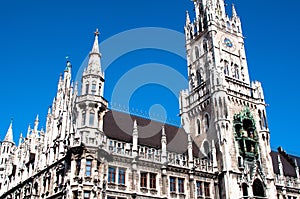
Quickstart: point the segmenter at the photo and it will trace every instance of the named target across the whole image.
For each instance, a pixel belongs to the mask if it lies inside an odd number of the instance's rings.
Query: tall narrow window
[[[121,168],[119,169],[118,182],[120,184],[125,185],[125,172],[126,174],[125,169]]]
[[[82,112],[82,120],[81,124],[82,126],[86,125],[86,112]]]
[[[263,111],[263,128],[266,129],[268,128],[267,121],[265,113],[265,111]]]
[[[196,184],[196,195],[197,197],[202,196],[202,183],[199,181],[197,181]]]
[[[201,126],[200,121],[201,120],[197,119],[197,134],[200,135],[201,133]]]
[[[242,186],[243,196],[245,196],[243,197],[248,196],[248,188],[247,184],[243,183]]]
[[[208,50],[207,41],[205,39],[203,42],[203,51],[206,53]]]
[[[199,86],[202,82],[202,79],[201,74],[199,70],[197,70],[196,75],[197,81]]]
[[[209,123],[210,123],[208,114],[205,114],[205,126],[206,132],[209,128]]]
[[[229,75],[229,64],[226,60],[224,63],[224,73],[225,75]]]
[[[108,182],[113,183],[115,183],[116,179],[115,181],[116,177],[116,169],[113,167],[109,167],[108,172]]]
[[[262,115],[260,110],[258,110],[259,120],[260,129],[262,130],[263,129],[263,125],[262,124],[263,120]]]
[[[235,67],[234,72],[235,70],[234,76],[237,80],[238,79],[240,78],[238,66],[236,64]]]
[[[154,173],[150,173],[150,188],[152,189],[156,189],[156,174]]]
[[[86,87],[85,93],[86,95],[89,94],[89,84],[87,82]]]
[[[89,124],[90,126],[94,126],[95,113],[94,112],[90,112],[89,120]]]
[[[206,182],[205,181],[204,186],[205,197],[210,197],[210,184]]]
[[[140,175],[140,187],[146,188],[147,186],[147,173],[146,172],[142,172]]]
[[[200,56],[199,49],[196,45],[195,50],[195,59],[198,59]]]
[[[81,164],[81,159],[77,159],[76,162],[76,164],[75,175],[79,175],[80,174]]]
[[[174,177],[170,177],[170,192],[176,192],[176,178]]]
[[[91,94],[94,95],[96,94],[96,84],[94,83],[93,82],[91,90]]]
[[[184,193],[184,179],[182,178],[178,178],[178,192],[180,193]]]
[[[92,164],[92,160],[86,160],[86,176],[91,176],[91,170]]]

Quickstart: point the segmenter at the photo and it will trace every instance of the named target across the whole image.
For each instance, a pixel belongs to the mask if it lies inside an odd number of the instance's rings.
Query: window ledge
[[[125,191],[127,187],[125,187],[127,186],[123,184],[119,184],[118,187],[119,190]]]
[[[150,191],[145,187],[141,187],[140,190],[142,193],[148,193]]]

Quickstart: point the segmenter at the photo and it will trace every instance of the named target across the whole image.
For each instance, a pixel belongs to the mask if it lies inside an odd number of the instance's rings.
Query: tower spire
[[[99,32],[97,28],[96,31],[94,33],[95,37],[92,49],[89,55],[89,58],[87,71],[90,72],[97,73],[101,73],[101,65],[100,60],[101,56],[99,48],[98,37],[100,33]]]
[[[13,134],[12,127],[13,119],[11,119],[11,121],[5,137],[4,140],[4,141],[13,143]]]
[[[34,123],[34,128],[35,134],[37,132],[39,121],[39,115],[37,115]]]

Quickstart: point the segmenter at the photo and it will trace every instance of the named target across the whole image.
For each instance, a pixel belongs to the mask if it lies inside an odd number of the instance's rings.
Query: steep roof
[[[138,144],[141,145],[157,148],[157,149],[161,148],[162,126],[164,126],[166,134],[167,142],[167,150],[178,153],[183,153],[187,151],[188,141],[187,134],[184,129],[179,127],[155,121],[137,116],[126,113],[115,111],[110,110],[105,114],[104,119],[104,132],[108,138],[119,140],[126,142],[132,142],[133,123],[135,119],[137,121],[138,129]],[[194,156],[199,156],[200,151],[196,144],[193,141],[193,152]]]
[[[295,161],[296,161],[299,168],[300,158],[300,157],[289,155],[287,154],[283,151],[279,150],[278,152],[274,151],[272,151],[270,155],[271,155],[273,164],[273,170],[275,174],[280,174],[278,157],[279,157],[283,168],[283,172],[284,176],[297,177],[296,174]],[[300,170],[299,171],[300,173]]]

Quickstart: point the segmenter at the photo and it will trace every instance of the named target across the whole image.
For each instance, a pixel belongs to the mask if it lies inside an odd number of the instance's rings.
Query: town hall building
[[[21,135],[17,145],[13,140],[13,126],[11,122],[0,148],[0,198],[7,199],[129,199],[133,198],[142,199],[240,199],[244,198],[271,199],[300,199],[299,157],[289,155],[281,148],[271,152],[270,139],[263,88],[259,81],[250,81],[241,22],[233,5],[231,17],[226,14],[224,0],[194,0],[195,19],[191,20],[187,11],[185,29],[187,65],[189,88],[180,92],[179,103],[179,110],[181,121],[181,127],[163,123],[127,113],[109,109],[104,93],[105,80],[101,65],[101,55],[99,50],[98,31],[95,32],[93,45],[89,55],[89,59],[81,78],[81,89],[77,83],[73,84],[71,75],[72,65],[69,59],[59,80],[56,95],[47,116],[45,129],[39,128],[39,118],[35,118],[34,127],[28,127],[26,135]]]

